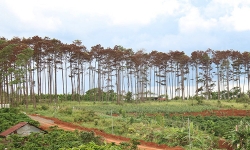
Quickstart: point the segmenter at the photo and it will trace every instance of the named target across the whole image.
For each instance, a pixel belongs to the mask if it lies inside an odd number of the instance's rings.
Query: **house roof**
[[[1,137],[5,137],[10,134],[22,127],[26,125],[27,124],[29,123],[27,122],[21,122],[17,124],[4,131],[1,133],[0,134]]]
[[[15,131],[19,129],[28,124],[30,123],[27,122],[21,122],[17,124],[4,131],[1,133],[0,132],[0,137],[7,137],[5,136],[9,135]],[[41,128],[35,127],[39,129]]]

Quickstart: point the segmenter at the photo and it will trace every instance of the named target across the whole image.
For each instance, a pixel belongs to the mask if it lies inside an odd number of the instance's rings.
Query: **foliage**
[[[90,105],[83,106],[79,106],[87,110],[91,110],[96,112],[100,112],[110,114],[110,110],[114,110],[113,111],[114,114],[118,114],[120,110],[126,110],[126,113],[163,113],[168,114],[172,113],[196,112],[207,110],[211,110],[218,109],[218,107],[217,106],[205,105],[196,105],[192,106],[191,103],[178,102],[178,104],[175,104],[175,101],[171,101],[167,103],[144,103],[137,105],[132,104],[116,105],[105,105],[99,104],[88,106]]]
[[[131,140],[131,145],[130,150],[136,150],[138,145],[140,144],[139,140],[134,138]]]
[[[96,144],[100,145],[104,142],[103,141],[102,137],[98,136],[95,136],[95,134],[92,130],[91,132],[80,132],[79,136],[84,143],[88,143],[92,141],[93,142]]]
[[[126,93],[125,99],[127,102],[131,102],[132,100],[132,91],[131,93],[130,91]]]
[[[235,127],[235,129],[230,131],[231,132],[228,132],[226,136],[229,142],[233,147],[234,149],[239,150],[245,150],[250,149],[250,126],[249,122],[248,122],[245,120],[241,120]]]
[[[36,126],[40,125],[39,124],[38,122],[33,120],[29,118],[26,114],[19,112],[19,110],[14,108],[3,108],[1,109],[0,110],[0,132],[1,132],[9,128],[10,127],[15,125],[19,123],[20,122],[28,122],[33,125]]]
[[[233,130],[236,125],[242,120],[242,117],[238,117],[228,116],[227,117],[211,116],[173,116],[170,121],[170,118],[167,123],[168,126],[173,127],[178,127],[178,123],[179,124],[184,121],[188,119],[186,118],[190,118],[192,121],[200,130],[205,131],[215,136],[221,137],[225,137],[228,131],[229,131]],[[245,120],[250,121],[250,117],[244,117]]]
[[[105,143],[101,145],[99,145],[93,142],[90,142],[86,144],[78,146],[79,147],[67,148],[61,148],[58,150],[136,150],[139,148],[137,147],[140,143],[139,140],[135,139],[132,139],[129,143],[127,142],[123,142],[118,145],[116,145],[113,143]]]
[[[178,100],[182,99],[178,96],[177,96],[172,99],[174,100]]]
[[[81,145],[77,147],[69,148],[61,148],[58,150],[126,150],[124,149],[120,146],[112,144],[113,143],[109,144],[97,145],[97,144],[93,142],[89,142],[88,144]]]
[[[97,128],[105,132],[127,137],[132,138],[173,146],[180,144],[187,149],[192,145],[192,149],[202,149],[216,148],[216,141],[218,137],[225,138],[227,132],[232,130],[242,117],[227,117],[205,116],[206,117],[198,116],[191,116],[173,115],[174,113],[197,112],[205,110],[210,111],[219,108],[217,100],[206,101],[204,100],[202,105],[191,105],[191,101],[174,101],[172,100],[168,102],[153,102],[147,101],[143,103],[134,104],[130,103],[125,103],[121,106],[111,102],[94,102],[84,102],[80,103],[74,102],[65,102],[59,105],[58,103],[59,109],[70,108],[72,109],[72,114],[62,113],[61,111],[57,111],[54,115],[60,119],[75,123],[86,127]],[[220,100],[221,104],[220,107],[223,108],[234,105],[235,109],[242,105],[238,105],[233,101],[228,101]],[[54,108],[50,105],[48,110],[36,110],[38,114],[52,116],[52,110]],[[187,123],[188,118],[189,118],[193,127],[192,132],[189,139],[189,131]],[[114,116],[109,115],[111,110],[112,110]],[[249,116],[244,118],[248,120]],[[122,146],[126,147],[126,144]],[[173,138],[180,137],[177,139]]]
[[[249,96],[243,93],[236,99],[236,102],[243,103],[249,103],[250,101],[250,100]]]
[[[41,108],[43,110],[48,110],[50,108],[48,106],[44,105],[42,105]]]
[[[66,108],[61,108],[60,107],[59,112],[64,114],[71,115],[73,112],[72,108],[68,107],[64,107]]]
[[[99,101],[114,101],[116,97],[116,93],[112,90],[110,90],[106,92],[105,92],[99,88],[92,88],[94,89],[89,89],[84,96],[84,100],[89,101],[94,101],[95,99]],[[100,98],[102,99],[99,99]]]
[[[4,139],[0,139],[0,149],[5,149],[3,148],[12,149],[32,149],[51,150],[63,148],[66,149],[79,146],[83,144],[89,143],[91,144],[87,144],[87,148],[90,145],[94,145],[97,147],[102,147],[108,149],[113,147],[113,149],[120,149],[119,146],[111,145],[103,145],[103,138],[99,136],[95,136],[94,132],[93,131],[89,132],[70,131],[66,131],[59,129],[56,127],[51,127],[48,133],[47,134],[37,133],[32,133],[28,136],[20,136],[17,134],[12,134],[8,136],[7,136],[6,140]],[[10,108],[4,108],[0,109],[0,132],[22,121],[26,121],[36,126],[38,126],[38,122],[31,120],[28,116],[23,113],[20,113],[18,109]],[[46,111],[48,109],[41,109]]]
[[[93,142],[98,145],[102,145],[104,140],[100,137],[96,136],[94,136],[93,132],[85,132],[73,131],[75,132],[70,131],[66,131],[53,127],[47,134],[33,133],[32,134],[28,136],[22,137],[16,134],[13,134],[7,137],[7,141],[6,141],[4,146],[8,149],[32,149],[51,150],[63,148],[70,148],[82,145],[91,142]]]
[[[204,97],[202,96],[194,96],[193,98],[196,100],[198,105],[201,105],[203,103]]]

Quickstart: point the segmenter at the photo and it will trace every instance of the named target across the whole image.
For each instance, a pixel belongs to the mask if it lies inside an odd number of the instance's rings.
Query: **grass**
[[[237,103],[233,100],[228,101],[226,100],[221,100],[219,104],[217,100],[204,100],[202,105],[197,105],[196,100],[192,105],[192,101],[186,100],[185,101],[179,100],[164,102],[152,101],[148,101],[136,104],[134,103],[123,103],[119,105],[113,102],[91,102],[81,101],[83,102],[69,101],[55,104],[55,103],[49,105],[45,103],[37,105],[37,109],[33,109],[30,105],[28,109],[23,108],[25,107],[21,105],[21,109],[22,109],[28,113],[34,113],[52,117],[65,117],[65,120],[70,120],[64,115],[60,116],[61,114],[57,111],[62,111],[63,109],[67,109],[72,112],[67,113],[74,113],[84,111],[92,111],[103,117],[111,114],[111,110],[113,114],[118,114],[122,115],[122,113],[143,113],[147,114],[148,113],[152,114],[161,113],[168,114],[172,113],[195,112],[199,112],[207,110],[230,109],[246,109],[249,107],[245,105],[247,104]],[[41,109],[46,106],[49,109]]]
[[[240,109],[244,110],[247,109],[245,105],[247,104],[243,103],[236,103],[236,101],[234,100],[220,100],[220,109]],[[218,100],[208,100],[210,101],[205,101],[205,104],[216,106],[218,106]]]
[[[82,109],[91,110],[100,113],[104,113],[108,114],[112,112],[117,114],[121,112],[123,110],[127,112],[128,113],[162,113],[189,112],[197,112],[205,110],[211,110],[220,109],[216,106],[210,105],[209,104],[203,105],[193,105],[193,107],[189,101],[180,101],[160,102],[154,102],[150,101],[148,102],[147,102],[136,104],[125,103],[121,105],[117,105],[113,103],[106,103],[104,104],[100,102],[98,104],[98,102],[94,104],[89,102],[85,102],[80,104],[75,105],[74,107],[78,109]]]

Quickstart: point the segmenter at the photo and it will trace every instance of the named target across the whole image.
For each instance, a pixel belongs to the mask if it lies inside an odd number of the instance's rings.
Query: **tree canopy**
[[[156,50],[147,53],[143,50],[134,51],[130,48],[126,48],[116,44],[113,48],[109,47],[105,48],[99,44],[92,46],[89,51],[80,40],[75,40],[70,44],[64,43],[57,39],[52,39],[48,37],[43,37],[35,36],[28,38],[21,38],[15,37],[9,40],[4,37],[0,38],[0,98],[1,103],[10,103],[13,105],[33,103],[36,108],[36,102],[44,98],[42,97],[48,93],[50,102],[58,100],[58,94],[63,94],[66,100],[69,93],[72,99],[80,101],[85,93],[89,96],[88,100],[115,100],[119,103],[120,101],[125,99],[128,92],[132,92],[132,98],[141,101],[145,100],[149,97],[156,97],[164,94],[169,99],[179,98],[183,99],[188,99],[194,96],[201,96],[207,99],[231,99],[249,91],[250,85],[250,74],[249,70],[250,64],[250,53],[233,50],[214,50],[210,49],[193,51],[190,56],[179,50],[164,52],[160,52]],[[238,95],[233,95],[231,91],[236,88],[240,89]],[[98,90],[91,95],[85,92],[92,89]]]

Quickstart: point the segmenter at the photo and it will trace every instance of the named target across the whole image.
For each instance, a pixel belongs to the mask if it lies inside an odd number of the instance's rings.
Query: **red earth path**
[[[105,133],[104,131],[93,128],[87,128],[70,123],[66,122],[64,122],[56,118],[42,116],[40,115],[29,115],[30,118],[39,122],[41,128],[47,130],[52,126],[57,126],[62,129],[70,131],[78,130],[81,131],[94,131],[96,135],[102,136],[106,142],[110,143],[113,142],[117,144],[121,143],[122,142],[129,142],[130,140],[131,139],[120,136]],[[159,145],[155,143],[143,141],[144,140],[140,140],[140,145],[138,145],[138,148],[141,150],[183,150],[183,148],[179,147],[169,147],[166,145]]]

